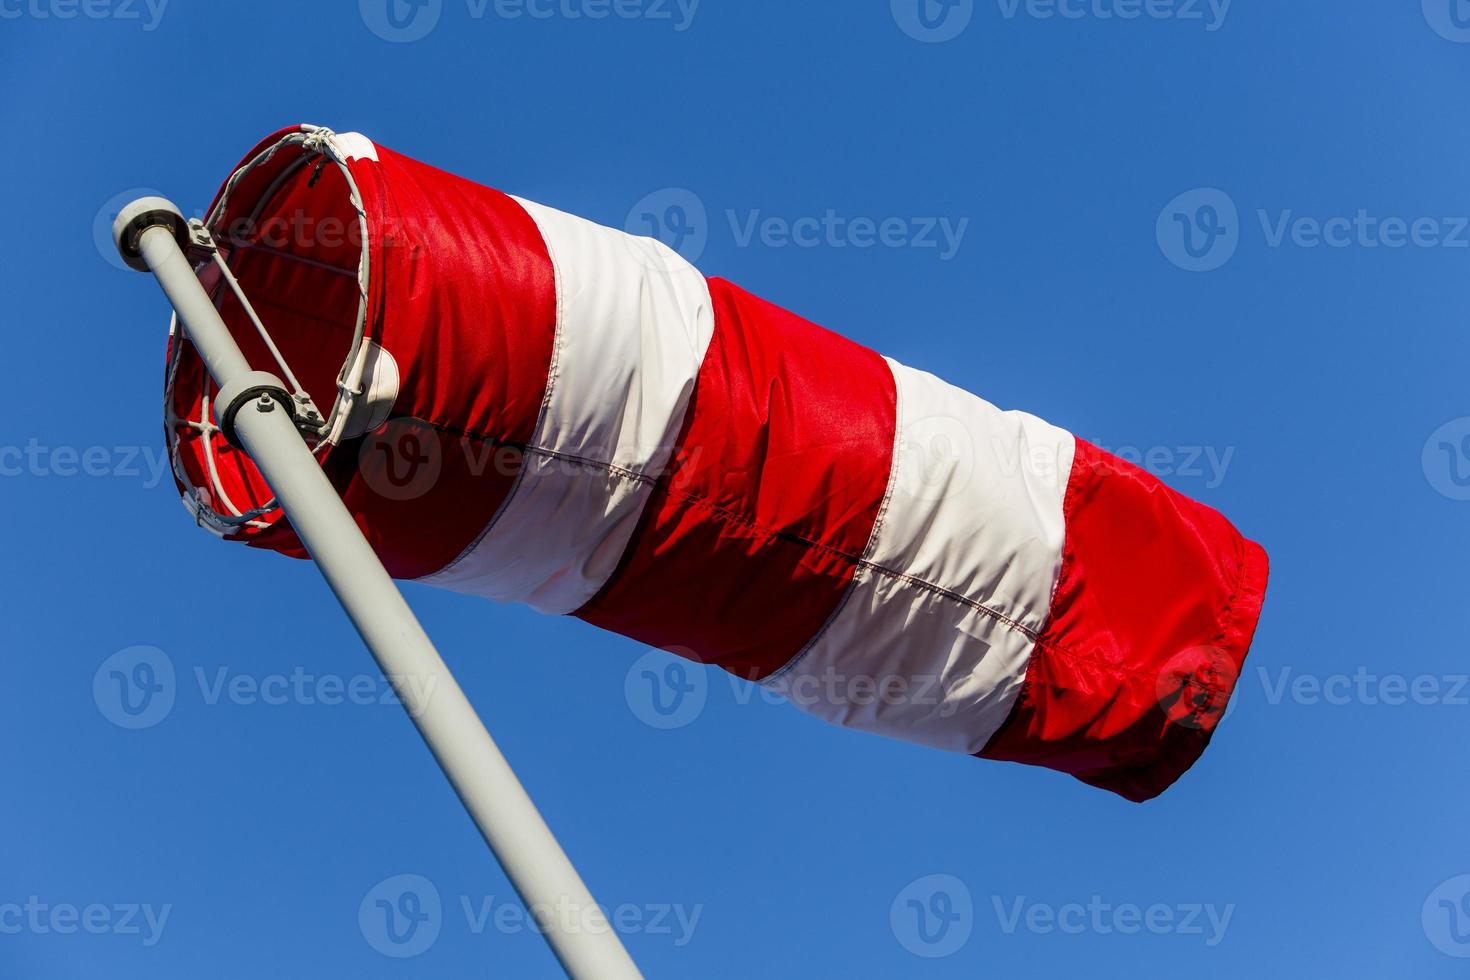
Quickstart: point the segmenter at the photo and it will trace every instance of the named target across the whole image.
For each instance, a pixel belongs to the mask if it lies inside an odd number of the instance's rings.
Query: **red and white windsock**
[[[1222,716],[1262,609],[1267,556],[1214,510],[1179,495],[1145,472],[1029,414],[1002,410],[925,372],[898,364],[719,279],[707,279],[668,247],[449,175],[353,135],[302,125],[271,136],[250,153],[219,194],[206,221],[300,388],[325,416],[315,454],[393,576],[569,615],[768,686],[825,720],[973,756],[1048,766],[1137,801],[1157,796],[1193,764]],[[195,350],[176,330],[168,357],[167,430],[180,489],[196,520],[229,538],[299,556],[303,549],[258,472],[214,425],[214,387]],[[254,367],[274,370],[273,355],[214,266],[200,272]]]

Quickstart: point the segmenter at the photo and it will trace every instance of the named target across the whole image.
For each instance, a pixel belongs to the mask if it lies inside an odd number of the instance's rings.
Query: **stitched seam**
[[[631,482],[652,486],[657,484],[659,478],[617,464],[535,445],[522,446],[523,451],[547,458],[568,462],[591,469],[598,470]]]
[[[769,527],[695,493],[668,486],[665,493],[699,507],[733,525],[800,544],[908,586],[968,607],[1037,642],[1039,632],[987,604],[908,573],[902,572],[870,560],[867,556],[875,549],[878,531],[883,527],[896,483],[897,467],[890,471],[889,483],[867,546],[862,556],[798,534]],[[605,461],[528,444],[520,445],[508,441],[461,431],[448,426],[427,422],[432,428],[469,439],[509,447],[540,456],[557,459],[643,485],[657,486],[659,478]],[[858,583],[854,580],[833,613],[803,649],[777,671],[762,680],[765,684],[776,679],[810,651],[847,604]],[[458,565],[479,543],[488,532],[489,527],[459,558],[436,574],[443,574]],[[524,466],[517,477],[517,490],[525,472]]]
[[[867,546],[862,556],[788,531],[770,528],[698,494],[668,486],[665,491],[734,525],[788,540],[848,562],[905,585],[966,606],[1027,637],[1042,651],[1064,656],[1074,663],[1091,665],[1118,674],[1155,678],[1158,672],[1128,667],[1045,637],[1046,626],[1038,630],[1025,625],[982,602],[910,574],[898,571],[869,560],[880,530],[884,524],[896,484],[897,466],[890,471],[889,483]],[[459,437],[562,460],[645,485],[657,485],[659,478],[604,461],[532,445],[524,445],[427,421],[429,427]],[[1210,643],[1217,646],[1235,632],[1236,605],[1244,585],[1247,568],[1244,542],[1236,543],[1237,577],[1233,591],[1217,613],[1221,627]],[[854,581],[833,613],[804,648],[778,670],[759,681],[763,684],[771,683],[793,668],[813,647],[849,601],[858,584]],[[1069,546],[1064,548],[1063,568],[1075,563],[1075,551]],[[895,464],[902,450],[897,426],[895,438]],[[1064,571],[1053,588],[1053,601],[1063,579]],[[1028,676],[1022,685],[1035,682]]]
[[[885,523],[897,481],[903,446],[903,403],[901,387],[895,374],[893,378],[895,395],[894,434],[890,457],[890,470],[884,494],[874,521],[863,555],[855,560],[855,573],[839,601],[810,639],[784,664],[759,682],[763,685],[770,685],[778,682],[806,658],[848,605],[859,584],[856,573],[857,568],[865,567],[863,563],[868,561],[868,567],[878,570],[869,560],[877,545],[879,534]]]
[[[1026,626],[1015,619],[977,600],[912,575],[894,570],[871,562],[860,561],[861,565],[908,585],[963,604],[994,619],[1003,625],[1025,636],[1034,642],[1038,639],[1039,633],[1034,629]]]
[[[851,563],[855,567],[888,577],[903,585],[964,605],[1020,633],[1034,643],[1038,640],[1039,632],[982,602],[909,573],[891,569],[867,558],[875,550],[879,531],[883,527],[898,477],[896,467],[889,472],[888,486],[883,493],[883,501],[865,549],[861,555],[794,533],[765,526],[730,508],[717,504],[702,495],[668,486],[663,492],[701,508],[733,525],[789,541]],[[543,457],[552,458],[647,486],[656,486],[660,479],[607,461],[534,445],[522,445],[512,442],[429,422],[429,428],[479,442],[511,448]],[[828,619],[805,646],[778,670],[763,679],[763,683],[774,680],[797,663],[798,658],[804,657],[822,636],[851,598],[858,585],[856,580],[848,584],[848,590]],[[448,572],[474,550],[490,531],[488,526],[461,556],[435,574]],[[506,499],[507,505],[525,476],[525,466],[516,477],[516,484]],[[495,519],[501,516],[498,510]]]
[[[1051,588],[1047,606],[1048,614],[1041,630],[1042,634],[1050,624],[1051,613],[1056,607],[1057,597],[1068,570],[1075,561],[1074,550],[1071,545],[1067,517],[1073,510],[1074,501],[1080,492],[1080,481],[1075,483],[1079,440],[1073,434],[1074,450],[1073,457],[1067,483],[1063,493],[1062,511],[1063,521],[1063,543],[1057,577]]]
[[[559,375],[564,339],[564,294],[562,269],[549,239],[527,207],[520,202],[516,202],[541,237],[552,268],[555,303],[555,316],[552,347],[543,398],[533,432],[542,433]],[[428,577],[443,575],[451,572],[465,561],[480,545],[498,523],[521,490],[525,479],[526,470],[524,466],[519,469],[509,490],[497,509],[485,526],[455,559]]]

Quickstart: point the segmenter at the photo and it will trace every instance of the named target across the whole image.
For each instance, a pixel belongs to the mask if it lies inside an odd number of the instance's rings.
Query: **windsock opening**
[[[367,336],[369,261],[367,224],[360,196],[345,162],[353,147],[325,129],[300,127],[275,134],[254,149],[221,189],[204,221],[217,244],[219,257],[234,276],[277,350],[272,351],[215,260],[204,260],[199,269],[200,277],[252,367],[273,372],[310,397],[327,423],[314,442],[318,458],[324,461],[355,425],[362,426],[364,369],[374,348]],[[219,427],[218,388],[192,344],[175,323],[171,329],[165,409],[168,441],[174,470],[187,506],[200,524],[227,538],[250,538],[270,530],[282,519],[270,489],[250,458],[227,442]]]

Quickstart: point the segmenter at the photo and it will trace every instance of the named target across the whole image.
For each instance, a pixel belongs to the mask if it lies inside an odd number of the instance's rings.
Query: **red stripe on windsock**
[[[872,532],[888,486],[895,437],[896,392],[891,370],[879,355],[718,279],[708,281],[715,311],[715,327],[673,461],[660,480],[619,567],[603,591],[577,613],[582,619],[657,647],[672,648],[746,678],[760,679],[785,664],[819,631],[841,601]]]
[[[1158,796],[1191,767],[1207,746],[1234,689],[1261,611],[1268,570],[1266,554],[1214,510],[1176,493],[1149,474],[1079,439],[1064,505],[1067,531],[1062,566],[1048,624],[1036,643],[1022,692],[1008,719],[979,756],[1048,767],[1138,802]]]
[[[325,465],[371,544],[395,578],[417,578],[444,568],[477,539],[512,492],[522,464],[521,450],[532,438],[546,387],[556,330],[557,296],[553,264],[539,229],[523,208],[510,197],[379,147],[378,160],[358,159],[350,164],[369,210],[371,276],[370,335],[384,337],[404,379],[389,422],[375,434],[345,444]]]

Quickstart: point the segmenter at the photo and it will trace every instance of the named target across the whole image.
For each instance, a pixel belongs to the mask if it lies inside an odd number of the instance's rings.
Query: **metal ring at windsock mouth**
[[[354,140],[321,127],[305,125],[279,133],[258,146],[225,182],[203,223],[219,247],[219,260],[203,259],[195,268],[255,368],[271,368],[275,359],[294,387],[299,372],[306,391],[289,391],[286,406],[298,418],[303,405],[330,405],[311,432],[317,457],[324,462],[348,432],[354,406],[362,394],[370,348],[367,340],[370,272],[369,224],[361,193],[348,162],[364,153]],[[281,519],[269,487],[228,433],[227,411],[236,407],[222,403],[202,363],[175,321],[171,326],[165,404],[170,460],[186,506],[201,525],[222,536],[246,536],[267,530]],[[332,219],[344,226],[344,242],[330,241],[320,228]],[[340,348],[329,337],[340,336]]]

